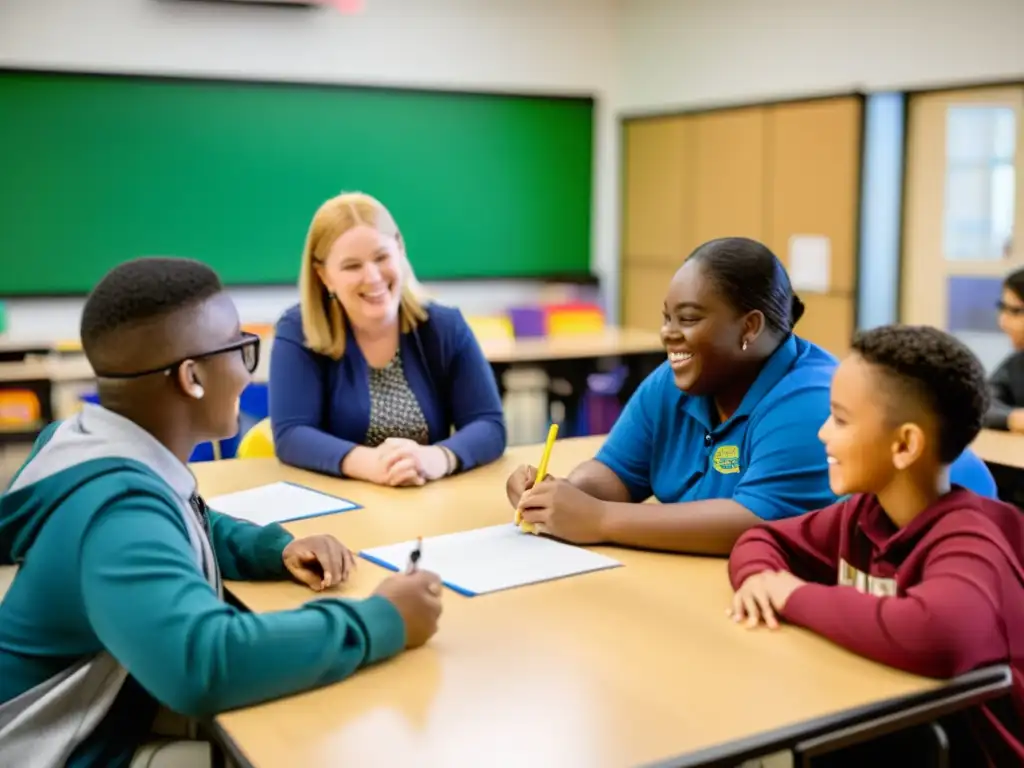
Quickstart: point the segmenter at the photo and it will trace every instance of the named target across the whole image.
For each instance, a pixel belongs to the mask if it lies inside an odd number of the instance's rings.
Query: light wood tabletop
[[[1020,469],[1024,469],[1024,435],[1001,431],[987,429],[982,431],[971,446],[975,453],[986,462]]]
[[[572,359],[655,353],[662,353],[664,348],[659,335],[654,332],[635,329],[611,327],[597,333],[537,338],[507,339],[487,339],[480,342],[485,356],[491,363],[540,362],[561,359]]]
[[[20,362],[8,362],[0,363],[0,382],[10,382],[36,380],[48,380],[57,382],[90,380],[94,378],[93,370],[83,355],[75,355],[68,357],[40,356]]]
[[[671,757],[900,696],[934,690],[939,685],[856,657],[798,628],[750,631],[730,623],[725,614],[731,595],[725,561],[600,547],[626,567],[470,598],[447,591],[440,631],[427,646],[363,671],[348,680],[326,688],[219,716],[217,726],[256,768],[292,765],[343,766],[625,766]],[[363,509],[288,524],[294,534],[331,533],[355,549],[512,521],[503,481],[517,464],[539,460],[540,446],[511,449],[497,463],[417,489],[389,489],[313,475],[283,467],[273,460],[225,461],[194,466],[202,493],[208,497],[284,478],[359,502]],[[291,583],[232,583],[228,588],[244,605],[257,612],[294,608],[316,596]],[[595,453],[602,437],[558,441],[551,457],[551,472],[562,475]],[[348,597],[366,596],[388,572],[361,559],[354,579],[333,594]]]

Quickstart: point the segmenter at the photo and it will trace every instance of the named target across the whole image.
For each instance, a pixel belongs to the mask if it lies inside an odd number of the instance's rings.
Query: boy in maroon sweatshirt
[[[779,618],[809,629],[858,654],[919,675],[945,679],[990,664],[1010,663],[1014,679],[1012,693],[944,724],[948,730],[955,762],[970,765],[1024,766],[1024,517],[1018,509],[949,484],[949,465],[977,436],[988,404],[984,370],[974,355],[954,338],[932,327],[886,326],[857,335],[852,354],[838,366],[831,388],[831,416],[819,433],[828,454],[830,484],[836,495],[849,497],[825,509],[751,529],[738,540],[729,561],[730,580],[736,591],[730,613],[734,621],[776,628]]]

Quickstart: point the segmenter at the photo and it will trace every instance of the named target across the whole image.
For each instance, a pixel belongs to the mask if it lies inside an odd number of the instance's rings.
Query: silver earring
[[[746,351],[748,347],[748,343],[745,339],[742,343],[741,348],[742,351]]]
[[[330,291],[327,294],[328,299],[332,301],[336,299],[334,292]]]

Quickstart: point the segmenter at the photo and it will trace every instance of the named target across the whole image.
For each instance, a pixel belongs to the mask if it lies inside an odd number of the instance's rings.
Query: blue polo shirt
[[[782,519],[827,506],[836,499],[829,486],[826,453],[816,434],[829,416],[830,384],[837,362],[832,355],[813,344],[790,334],[768,360],[733,416],[718,425],[712,398],[687,395],[676,387],[672,370],[667,361],[657,368],[634,393],[596,457],[622,480],[636,503],[653,495],[664,504],[713,499],[732,499],[764,520]]]

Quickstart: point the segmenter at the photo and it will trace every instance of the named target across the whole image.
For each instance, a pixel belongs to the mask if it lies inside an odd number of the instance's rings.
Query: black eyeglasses
[[[170,374],[174,372],[184,363],[189,360],[197,360],[237,351],[241,354],[244,365],[249,374],[253,373],[258,366],[261,339],[258,335],[242,331],[242,338],[227,345],[208,351],[188,356],[153,369],[129,373],[107,373],[95,372],[96,378],[117,379],[133,379],[160,373]]]
[[[1024,305],[1011,305],[999,300],[996,305],[997,310],[1002,313],[1006,313],[1015,316],[1024,315]]]

